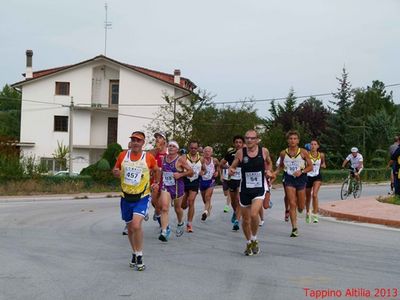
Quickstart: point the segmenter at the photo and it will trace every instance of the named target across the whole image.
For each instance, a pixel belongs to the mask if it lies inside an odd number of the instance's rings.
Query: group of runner
[[[217,177],[221,175],[223,185],[233,210],[232,218],[233,230],[238,231],[241,225],[246,241],[245,256],[257,255],[260,251],[257,236],[259,228],[263,222],[263,210],[271,207],[270,194],[270,186],[281,170],[284,170],[283,180],[285,193],[285,221],[290,220],[292,225],[291,238],[299,235],[297,223],[297,212],[301,213],[306,206],[307,211],[306,222],[310,222],[311,197],[313,206],[312,219],[314,223],[318,223],[318,192],[321,182],[320,168],[325,166],[325,156],[318,151],[319,143],[315,140],[311,141],[311,148],[309,152],[299,147],[300,137],[297,131],[289,131],[287,135],[288,147],[280,153],[275,172],[268,149],[260,145],[260,139],[256,130],[248,130],[244,136],[237,135],[233,139],[233,146],[221,161],[213,157],[213,148],[208,146],[203,149],[203,153],[199,152],[200,146],[198,141],[190,140],[187,154],[181,154],[177,141],[168,141],[164,132],[155,133],[156,147],[152,150],[144,152],[145,134],[139,131],[132,132],[130,148],[120,154],[113,169],[114,176],[120,178],[122,191],[121,204],[121,215],[127,226],[127,234],[133,252],[130,266],[140,271],[146,269],[143,260],[143,237],[142,222],[148,215],[150,201],[154,208],[153,220],[158,221],[160,226],[159,241],[167,242],[171,233],[169,211],[172,204],[177,218],[176,237],[181,236],[185,232],[184,209],[188,209],[186,225],[186,232],[193,233],[192,223],[195,215],[195,200],[199,190],[203,199],[204,207],[200,220],[204,222],[210,217],[212,209],[211,199]],[[224,212],[229,212],[229,206],[225,205]]]

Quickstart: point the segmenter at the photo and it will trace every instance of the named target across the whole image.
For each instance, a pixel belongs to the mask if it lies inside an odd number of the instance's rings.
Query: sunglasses
[[[256,137],[245,137],[246,140],[255,140],[258,138]]]

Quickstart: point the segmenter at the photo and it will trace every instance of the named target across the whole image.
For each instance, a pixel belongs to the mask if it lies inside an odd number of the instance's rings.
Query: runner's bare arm
[[[306,162],[306,166],[302,171],[302,173],[307,173],[313,170],[313,165],[311,160],[309,156],[309,154],[306,149],[301,148],[301,155]]]
[[[193,176],[194,173],[192,168],[191,167],[188,163],[185,157],[181,156],[178,161],[178,163],[179,167],[183,169],[185,171],[178,173],[174,173],[175,180],[176,179],[178,179],[182,177],[188,177]]]
[[[227,161],[223,158],[222,160],[221,158],[220,164],[220,168],[222,169],[226,169],[230,166],[227,165]]]
[[[231,176],[235,173],[236,169],[236,168],[240,162],[241,162],[243,157],[243,153],[242,149],[241,149],[236,152],[236,153],[234,161],[233,160],[232,164],[229,168],[228,174]]]
[[[326,168],[326,163],[325,154],[323,153],[319,154],[321,155],[321,168]]]
[[[158,191],[159,187],[159,185],[161,177],[161,171],[157,164],[150,170],[152,170],[152,174],[154,181],[153,179],[153,184],[151,186],[154,191]]]
[[[214,163],[215,171],[213,175],[214,178],[216,178],[220,172],[220,164],[218,160],[219,159],[213,158]]]
[[[262,148],[263,155],[265,167],[265,173],[266,177],[274,177],[274,174],[272,172],[272,162],[269,152],[270,151],[266,148]]]
[[[280,156],[280,162],[277,168],[274,173],[275,177],[279,174],[282,169],[284,169],[284,164],[285,150],[282,150],[280,153],[279,158]]]

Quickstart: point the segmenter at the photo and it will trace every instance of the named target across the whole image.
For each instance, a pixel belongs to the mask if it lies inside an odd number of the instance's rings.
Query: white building
[[[24,80],[11,85],[22,91],[20,146],[23,154],[39,158],[48,165],[50,169],[55,168],[53,154],[57,148],[58,142],[69,147],[70,131],[70,120],[72,119],[73,172],[80,172],[82,168],[97,161],[109,143],[118,142],[124,149],[128,143],[130,134],[134,130],[144,130],[158,110],[158,106],[146,106],[142,104],[165,104],[163,97],[167,95],[184,100],[188,98],[196,87],[194,83],[188,79],[180,76],[180,71],[175,69],[174,74],[168,74],[139,67],[116,61],[102,55],[71,65],[38,71],[32,71],[32,50],[27,50],[27,67]],[[70,113],[71,99],[74,104],[71,118]]]

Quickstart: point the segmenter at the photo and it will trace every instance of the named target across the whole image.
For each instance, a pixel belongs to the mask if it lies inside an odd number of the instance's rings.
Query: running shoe
[[[289,210],[286,210],[285,213],[285,219],[284,217],[286,223],[287,222],[289,221],[290,213],[289,215]]]
[[[188,223],[186,227],[188,228],[186,228],[187,232],[192,233],[193,232],[192,225]]]
[[[264,223],[264,220],[260,220],[259,225],[259,227],[262,227]]]
[[[159,240],[163,242],[167,242],[169,238],[171,230],[170,231],[169,224],[167,228],[165,231],[162,230],[159,236]]]
[[[305,219],[307,224],[311,223],[310,222],[311,216],[310,218],[310,213],[307,213],[306,215],[306,219]]]
[[[128,235],[128,230],[126,225],[122,233],[122,235]]]
[[[273,205],[273,203],[271,199],[269,202],[269,209],[272,209]]]
[[[260,250],[259,248],[258,241],[256,240],[252,241],[251,242],[251,250],[253,255],[255,255],[259,254]]]
[[[239,229],[239,221],[237,220],[235,220],[232,230],[234,231],[238,231]]]
[[[230,206],[226,205],[225,204],[223,212],[226,213],[228,213],[230,208],[228,207]]]
[[[201,220],[202,221],[206,221],[208,214],[209,213],[205,210],[202,215]]]
[[[176,234],[177,237],[179,237],[183,235],[184,231],[184,222],[181,222],[183,223],[177,225]]]
[[[131,268],[135,268],[137,263],[137,259],[135,254],[133,252],[132,257],[132,258],[130,262],[129,261],[129,265]]]
[[[251,256],[253,255],[252,246],[252,242],[248,243],[247,242],[246,248],[244,252],[245,255],[247,256]]]
[[[312,217],[313,223],[318,223],[319,222],[318,217],[318,215],[313,215]]]
[[[290,237],[297,237],[299,235],[298,230],[297,228],[293,228],[291,233]]]
[[[231,218],[231,223],[234,224],[237,219],[236,217],[236,213],[234,211]]]
[[[143,258],[140,254],[140,256],[137,256],[136,261],[136,269],[137,271],[141,271],[145,270],[146,267],[143,262]]]

